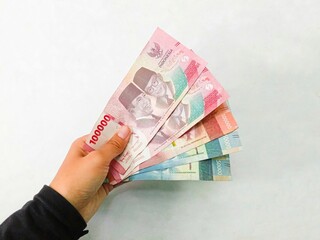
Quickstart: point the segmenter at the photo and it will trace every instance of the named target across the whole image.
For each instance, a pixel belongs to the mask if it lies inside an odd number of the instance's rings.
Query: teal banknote
[[[141,173],[130,176],[126,181],[149,180],[189,180],[212,181],[227,181],[231,180],[231,176],[230,161],[229,155],[226,155],[214,158],[205,160],[198,162],[194,162],[182,165],[169,168]]]
[[[189,163],[201,161],[207,159],[213,158],[240,151],[241,149],[241,144],[239,136],[238,131],[233,131],[233,132],[195,148],[188,151],[184,153],[178,155],[159,164],[157,164],[147,168],[142,169],[137,173],[143,173],[158,170],[171,168],[176,166],[188,164]]]

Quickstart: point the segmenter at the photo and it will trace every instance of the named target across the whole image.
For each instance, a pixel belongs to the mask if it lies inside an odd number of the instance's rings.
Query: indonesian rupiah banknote
[[[142,169],[135,174],[143,173],[152,171],[165,169],[194,162],[196,162],[208,159],[214,158],[233,153],[237,152],[241,150],[241,144],[238,132],[234,130],[234,132],[228,134],[204,144],[197,147],[174,157],[158,164]]]
[[[88,152],[96,149],[110,139],[120,126],[124,124],[129,126],[132,131],[132,136],[126,149],[114,162],[118,162],[123,169],[127,169],[130,165],[133,158],[139,154],[158,131],[194,83],[205,67],[206,62],[176,40],[160,29],[158,28],[152,36],[123,80],[118,88],[110,99],[92,130],[86,142],[85,148]]]
[[[229,155],[219,157],[210,159],[198,162],[195,162],[170,168],[158,170],[137,174],[131,176],[124,181],[150,180],[184,180],[182,181],[191,180],[214,181],[226,181],[231,180],[231,175],[230,162]]]

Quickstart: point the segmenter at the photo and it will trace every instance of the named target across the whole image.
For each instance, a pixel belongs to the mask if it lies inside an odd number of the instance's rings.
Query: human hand
[[[104,181],[108,173],[110,162],[117,156],[123,152],[131,136],[131,132],[129,128],[123,125],[118,131],[110,140],[99,149],[96,150],[89,153],[83,149],[86,137],[86,136],[77,139],[72,145],[65,159],[56,175],[49,186],[59,193],[77,209],[87,223],[91,219],[113,187],[109,184],[103,184]]]

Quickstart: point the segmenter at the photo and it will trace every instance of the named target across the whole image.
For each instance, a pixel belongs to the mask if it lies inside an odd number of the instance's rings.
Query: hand
[[[83,150],[86,136],[78,139],[73,143],[67,155],[58,172],[49,186],[59,193],[77,209],[87,223],[91,219],[113,187],[109,184],[103,184],[104,181],[108,173],[110,162],[117,156],[122,153],[126,146],[131,135],[129,127],[123,126],[118,131],[110,140],[99,149],[89,153]]]

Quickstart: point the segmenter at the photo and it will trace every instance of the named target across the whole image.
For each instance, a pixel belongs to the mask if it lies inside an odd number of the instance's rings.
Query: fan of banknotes
[[[236,122],[229,106],[227,93],[206,67],[206,62],[190,50],[159,28],[154,33],[121,83],[108,102],[86,141],[85,147],[86,151],[93,151],[109,140],[122,125],[128,125],[133,132],[128,145],[122,154],[112,161],[107,179],[113,186],[125,182],[139,180],[231,180],[230,154],[239,151],[241,146]]]

